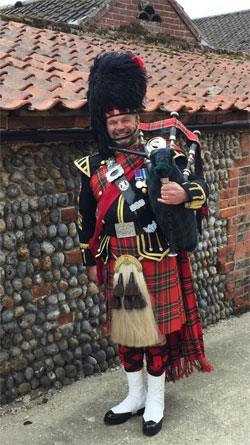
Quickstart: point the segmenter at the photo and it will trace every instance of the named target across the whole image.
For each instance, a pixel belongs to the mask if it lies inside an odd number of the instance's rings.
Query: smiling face
[[[107,120],[107,130],[110,137],[115,143],[118,146],[128,146],[132,144],[136,139],[138,135],[139,116],[134,114],[123,114],[125,115],[120,115],[109,117]]]

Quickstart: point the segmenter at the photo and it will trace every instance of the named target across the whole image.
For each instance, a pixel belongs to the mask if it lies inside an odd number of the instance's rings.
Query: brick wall
[[[159,33],[166,33],[176,38],[180,38],[184,39],[188,42],[193,44],[197,43],[197,35],[194,29],[188,25],[188,20],[183,13],[178,14],[172,5],[170,1],[162,0],[156,0],[151,3],[155,11],[161,18],[162,22],[156,22],[138,19],[139,10],[137,1],[131,0],[118,1],[112,0],[106,8],[96,15],[92,24],[98,28],[106,29],[117,28],[131,24],[140,25],[146,30],[154,34]]]
[[[227,274],[226,290],[225,295],[228,300],[233,300],[235,313],[243,312],[250,309],[250,301],[249,297],[250,293],[249,279],[250,273],[250,225],[249,221],[250,209],[250,203],[249,199],[250,191],[250,138],[249,134],[245,133],[240,136],[240,151],[239,155],[234,161],[233,167],[228,169],[229,184],[229,188],[221,190],[219,203],[220,213],[220,217],[228,220],[228,245],[224,247],[219,248],[218,253],[219,272]]]

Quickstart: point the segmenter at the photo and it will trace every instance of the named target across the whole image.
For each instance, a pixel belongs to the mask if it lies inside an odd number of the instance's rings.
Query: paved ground
[[[123,425],[111,427],[104,426],[103,415],[114,403],[118,403],[126,393],[126,380],[122,368],[102,375],[81,380],[47,398],[40,399],[41,405],[34,403],[25,408],[23,401],[18,403],[6,410],[2,411],[0,431],[0,445],[100,445],[117,445],[126,444],[137,445],[147,443],[161,445],[250,445],[250,393],[249,389],[250,375],[250,336],[249,332],[250,320],[250,312],[238,318],[231,318],[207,329],[205,333],[206,356],[216,369],[213,373],[196,373],[192,377],[173,384],[166,384],[166,414],[162,430],[156,437],[148,438],[141,433],[141,418],[135,417]],[[48,399],[47,404],[41,403]]]

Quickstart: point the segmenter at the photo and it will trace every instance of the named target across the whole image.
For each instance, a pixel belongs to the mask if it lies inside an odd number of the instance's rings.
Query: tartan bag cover
[[[161,181],[160,174],[162,170],[164,173],[164,167],[171,170],[171,174],[168,175],[170,180],[174,181],[180,184],[185,183],[182,173],[171,157],[173,154],[173,149],[168,149],[156,150],[152,154],[156,159],[156,163],[152,164],[152,166],[147,183],[148,187],[148,193],[153,211],[162,231],[168,240],[170,239],[170,232],[172,232],[172,239],[176,250],[192,251],[197,247],[198,239],[198,232],[195,212],[191,209],[186,208],[184,203],[176,205],[167,205],[157,201],[161,196]],[[160,162],[160,158],[164,158],[164,162]]]

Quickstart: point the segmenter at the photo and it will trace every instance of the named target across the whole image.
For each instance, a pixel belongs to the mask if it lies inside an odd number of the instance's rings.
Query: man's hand
[[[158,198],[158,202],[160,202],[164,204],[168,204],[177,205],[182,203],[188,201],[188,196],[185,190],[177,183],[173,181],[169,181],[169,182],[162,185],[161,190],[161,198]]]
[[[90,280],[97,282],[97,269],[96,265],[92,266],[89,266],[88,269],[88,273]]]

